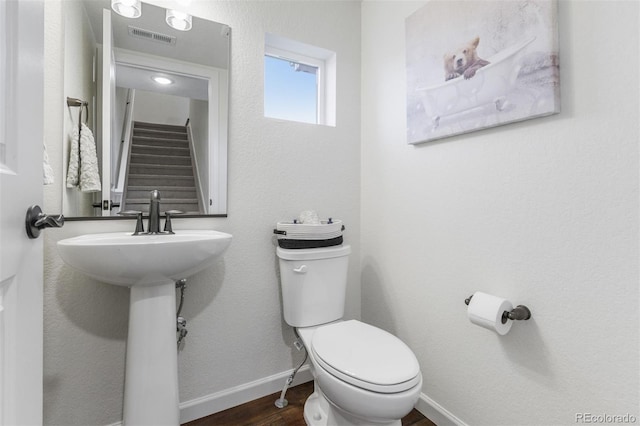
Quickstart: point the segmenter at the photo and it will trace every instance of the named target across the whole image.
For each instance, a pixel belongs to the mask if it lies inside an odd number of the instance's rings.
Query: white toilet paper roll
[[[511,328],[513,321],[508,319],[503,325],[502,320],[503,313],[511,311],[513,308],[512,304],[508,300],[481,292],[475,292],[472,297],[468,306],[467,314],[470,321],[475,324],[490,330],[492,330],[501,335],[505,335]]]

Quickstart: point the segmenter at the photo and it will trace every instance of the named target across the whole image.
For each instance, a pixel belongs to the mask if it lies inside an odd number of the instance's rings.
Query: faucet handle
[[[166,232],[170,234],[174,234],[173,230],[172,229],[171,216],[174,215],[184,214],[184,212],[179,210],[169,210],[164,213],[166,218],[164,228],[164,232]]]
[[[127,211],[122,211],[118,212],[118,215],[125,216],[136,216],[136,227],[134,233],[131,235],[137,235],[144,232],[144,229],[142,217],[142,211],[132,210],[125,210]]]

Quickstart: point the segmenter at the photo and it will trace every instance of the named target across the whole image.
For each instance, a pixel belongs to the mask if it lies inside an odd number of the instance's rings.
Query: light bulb
[[[129,18],[137,18],[141,16],[141,0],[111,0],[111,8],[117,13],[122,16]]]
[[[174,10],[166,9],[166,23],[173,28],[177,30],[184,31],[189,31],[192,27],[192,16],[186,13]]]
[[[173,83],[173,80],[170,79],[166,77],[160,76],[154,76],[153,75],[152,80],[159,84],[164,85],[169,85]]]

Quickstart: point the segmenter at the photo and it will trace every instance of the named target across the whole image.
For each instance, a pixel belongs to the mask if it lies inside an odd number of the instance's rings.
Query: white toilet
[[[351,249],[349,244],[331,247],[307,249],[289,249],[277,248],[280,268],[284,315],[285,321],[296,329],[309,355],[314,382],[314,393],[307,399],[304,409],[305,422],[310,426],[379,425],[401,425],[400,419],[412,410],[419,397],[422,385],[422,378],[416,357],[406,344],[392,334],[356,320],[343,321],[347,276],[348,259]]]

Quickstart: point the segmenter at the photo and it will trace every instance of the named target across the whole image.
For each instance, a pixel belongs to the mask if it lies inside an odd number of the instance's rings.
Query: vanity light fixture
[[[166,23],[173,28],[177,30],[184,31],[189,31],[192,27],[192,16],[186,13],[170,9],[166,9]]]
[[[153,75],[152,80],[159,84],[164,85],[168,85],[173,84],[173,80],[163,76],[154,76]]]
[[[141,16],[141,0],[111,0],[111,8],[117,13],[122,16],[129,18],[137,18]]]

